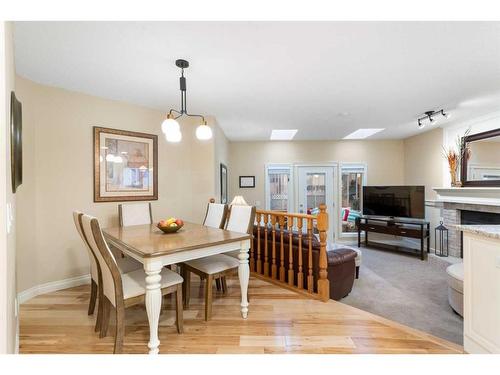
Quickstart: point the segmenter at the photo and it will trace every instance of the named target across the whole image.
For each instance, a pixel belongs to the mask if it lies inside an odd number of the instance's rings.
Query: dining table
[[[145,303],[149,325],[150,335],[148,344],[149,354],[158,354],[160,342],[158,336],[159,319],[162,302],[161,285],[161,269],[166,266],[218,254],[237,251],[239,260],[238,275],[241,291],[241,314],[243,319],[247,319],[249,306],[247,293],[250,273],[248,261],[251,235],[245,233],[241,233],[185,222],[184,226],[178,231],[174,233],[165,233],[153,224],[118,227],[110,227],[103,229],[103,234],[107,243],[117,248],[125,254],[142,263],[144,267],[146,288],[145,297]]]

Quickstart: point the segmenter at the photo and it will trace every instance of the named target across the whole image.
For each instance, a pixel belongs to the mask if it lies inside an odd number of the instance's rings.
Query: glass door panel
[[[362,188],[366,183],[366,166],[362,164],[345,164],[340,166],[340,181],[339,188],[340,192],[339,223],[339,228],[342,234],[353,235],[357,232],[356,230],[355,223],[357,218],[362,215]]]
[[[289,190],[290,174],[289,170],[281,170],[276,169],[268,171],[269,194],[270,209],[274,211],[281,211],[288,212]]]
[[[328,241],[334,242],[334,219],[335,215],[334,198],[334,183],[335,167],[331,166],[327,167],[318,167],[298,166],[298,201],[299,213],[315,215],[319,214],[319,208],[320,204],[326,204],[329,217],[329,231],[327,235]]]

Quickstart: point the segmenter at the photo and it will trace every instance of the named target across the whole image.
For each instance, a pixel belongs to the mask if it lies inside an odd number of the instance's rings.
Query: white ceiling
[[[358,128],[387,128],[372,139],[402,138],[418,133],[416,118],[427,110],[444,108],[452,113],[451,122],[500,110],[500,23],[449,22],[127,22],[15,22],[15,49],[17,74],[44,84],[164,110],[180,107],[178,80],[180,72],[173,62],[178,58],[188,59],[191,66],[186,70],[189,112],[215,116],[230,140],[269,140],[271,129],[299,129],[295,139],[311,140],[340,139]]]

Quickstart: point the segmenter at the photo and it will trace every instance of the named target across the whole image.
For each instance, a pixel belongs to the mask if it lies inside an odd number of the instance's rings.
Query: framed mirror
[[[479,186],[500,187],[500,129],[497,129],[463,137],[463,142],[470,149],[469,157],[463,158],[461,170],[461,176],[462,186]]]
[[[10,114],[10,131],[11,153],[11,172],[12,192],[16,193],[17,188],[22,184],[22,107],[21,102],[18,101],[13,90],[11,93]]]

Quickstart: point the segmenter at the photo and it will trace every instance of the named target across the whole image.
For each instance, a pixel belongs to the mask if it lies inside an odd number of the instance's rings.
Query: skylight
[[[272,130],[271,136],[270,139],[273,140],[292,140],[296,134],[298,130],[296,129],[281,129],[279,130]]]
[[[384,128],[369,128],[367,129],[359,129],[348,135],[343,138],[344,139],[364,139],[384,130],[386,129]]]

